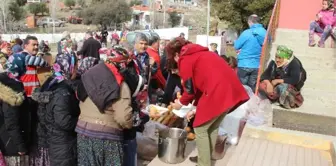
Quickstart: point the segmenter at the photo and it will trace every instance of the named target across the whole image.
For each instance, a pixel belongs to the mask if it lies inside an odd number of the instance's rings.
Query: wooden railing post
[[[280,9],[280,1],[282,0],[276,0],[268,26],[266,35],[264,40],[261,54],[260,58],[260,62],[258,71],[258,75],[257,80],[255,93],[257,96],[260,82],[260,78],[266,67],[268,61],[271,56],[270,55],[271,47],[274,40],[275,42],[276,34],[276,30],[278,26],[278,20]]]

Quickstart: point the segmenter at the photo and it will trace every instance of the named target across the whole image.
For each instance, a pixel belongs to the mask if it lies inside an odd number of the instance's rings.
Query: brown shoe
[[[189,157],[189,160],[194,163],[198,163],[198,156],[193,156],[195,157]],[[217,160],[212,158],[211,160],[216,161],[214,160]]]
[[[194,163],[197,163],[198,161],[198,156],[193,156],[195,157],[189,157],[189,160]]]

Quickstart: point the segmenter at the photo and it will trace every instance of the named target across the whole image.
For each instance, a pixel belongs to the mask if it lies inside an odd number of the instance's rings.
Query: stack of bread
[[[168,109],[169,110],[161,115],[160,116],[158,109],[154,106],[150,106],[149,109],[150,116],[152,121],[156,121],[157,122],[165,125],[169,127],[172,127],[172,124],[176,121],[177,117],[172,111],[172,106],[170,105],[167,107]]]
[[[185,131],[189,134],[187,134],[187,139],[190,140],[190,141],[195,139],[195,134],[192,132],[190,127],[185,127]]]
[[[172,105],[170,105],[166,108],[169,110],[161,115],[160,115],[159,111],[156,106],[151,105],[153,106],[149,106],[149,116],[150,116],[152,121],[156,121],[156,122],[160,123],[169,127],[179,127],[183,128],[184,125],[181,125],[181,122],[182,124],[184,120],[175,115],[172,111],[173,110]],[[191,132],[191,131],[190,127],[185,127],[185,129],[188,133],[188,137],[187,135],[188,140],[194,140],[195,138],[195,134]],[[177,95],[177,99],[181,99],[181,95],[178,91]],[[165,107],[161,105],[159,105],[162,107]]]
[[[159,110],[154,106],[149,106],[149,115],[151,118],[151,120],[158,122],[165,125],[169,127],[174,127],[175,122],[179,119],[172,111],[173,110],[172,105],[170,105],[167,107],[168,109],[169,110],[161,115],[159,114]],[[177,98],[180,99],[181,97],[181,95],[179,91],[177,94]],[[159,105],[162,107],[165,107],[161,105]]]

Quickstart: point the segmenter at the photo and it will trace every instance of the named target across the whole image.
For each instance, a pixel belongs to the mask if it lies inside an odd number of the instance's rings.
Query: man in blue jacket
[[[260,61],[260,57],[264,40],[266,34],[266,30],[260,22],[260,18],[254,14],[248,17],[248,23],[250,28],[244,31],[234,43],[235,50],[239,51],[237,58],[238,62],[238,76],[243,85],[248,85],[254,91],[256,87],[256,83],[258,74],[258,70]]]

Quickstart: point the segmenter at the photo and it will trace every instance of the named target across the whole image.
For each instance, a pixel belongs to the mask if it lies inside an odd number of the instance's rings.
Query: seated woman
[[[282,107],[287,108],[295,108],[301,106],[303,102],[303,98],[300,91],[303,86],[306,79],[306,72],[303,67],[300,61],[293,55],[293,51],[285,46],[278,46],[275,60],[271,61],[267,68],[264,72],[261,77],[261,82],[259,86],[259,91],[261,95],[265,95],[274,102],[279,102]]]
[[[316,44],[314,38],[314,33],[316,33],[321,34],[321,38],[318,44],[318,46],[324,48],[325,46],[325,42],[330,35],[331,35],[332,27],[334,25],[335,25],[334,5],[332,0],[323,0],[322,3],[322,9],[320,10],[316,16],[316,20],[310,23],[309,42],[309,46],[314,47]]]

